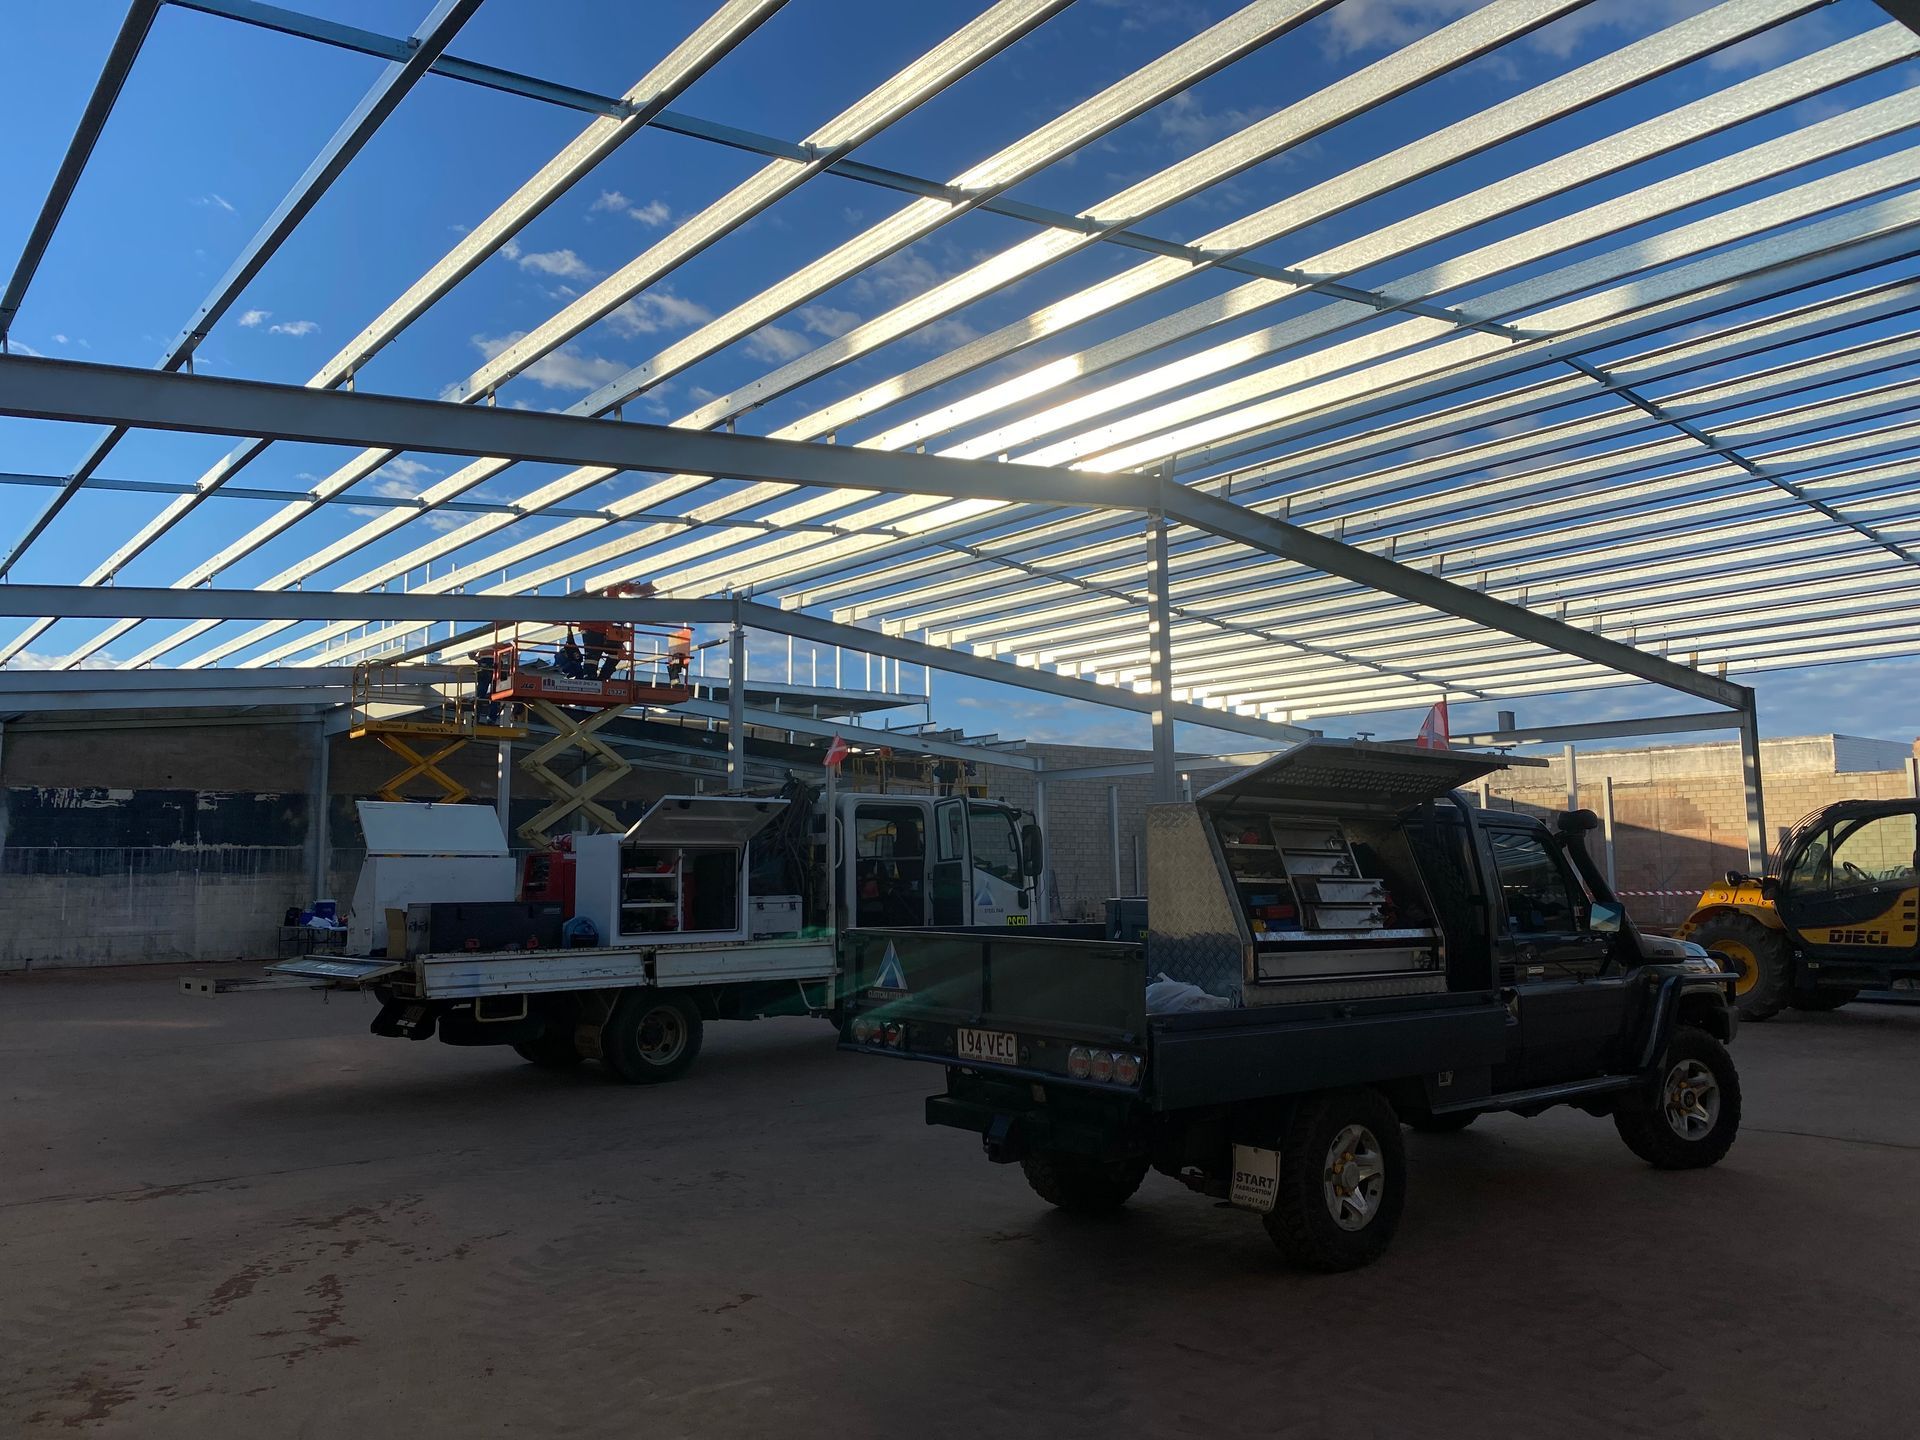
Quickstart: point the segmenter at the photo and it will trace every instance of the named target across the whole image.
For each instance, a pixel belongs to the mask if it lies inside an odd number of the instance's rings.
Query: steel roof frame
[[[1659,147],[1669,148],[1699,134],[1788,102],[1794,96],[1814,93],[1851,75],[1859,75],[1918,52],[1909,38],[1890,25],[1856,41],[1847,42],[1728,92],[1685,107],[1684,111],[1583,151],[1572,164],[1557,162],[1551,168],[1563,184],[1636,158],[1633,146],[1641,143],[1640,132],[1659,135]],[[1648,74],[1657,74],[1686,58],[1709,52],[1745,32],[1772,23],[1802,7],[1789,2],[1770,6],[1728,5],[1675,27],[1577,72],[1576,94],[1608,93]],[[1423,69],[1431,69],[1434,63],[1487,44],[1490,22],[1498,18],[1511,30],[1520,25],[1537,22],[1538,8],[1491,15],[1488,10],[1435,34],[1402,56],[1423,61]],[[1431,139],[1444,140],[1469,151],[1485,146],[1500,133],[1489,117],[1499,116],[1501,125],[1523,129],[1553,111],[1546,101],[1538,98],[1546,86],[1515,101],[1506,102]],[[612,557],[665,538],[658,529],[625,538],[520,578],[519,588],[545,583],[581,569],[594,557]],[[561,542],[552,536],[544,536],[470,563],[458,577],[443,577],[441,584],[457,584],[493,572]],[[1441,164],[1432,154],[1447,152],[1424,141],[1409,146],[1382,161],[1363,167],[1363,172],[1380,172],[1371,183],[1377,188],[1418,169],[1406,157],[1416,152],[1425,157],[1420,164]],[[1466,209],[1481,219],[1524,202],[1529,188],[1523,184],[1490,187]],[[830,409],[774,432],[794,438],[816,438],[845,415]],[[839,502],[825,499],[802,502],[781,517],[789,523],[804,524],[819,509]],[[736,495],[698,515],[703,521],[727,518],[746,503]],[[915,437],[911,428],[892,430],[861,445],[891,448]],[[199,657],[201,662],[220,659],[262,637],[258,630],[231,642],[231,647]],[[1293,228],[1313,217],[1310,206],[1303,215],[1291,206],[1273,206],[1263,216],[1284,212],[1289,217],[1286,228]],[[1340,269],[1327,257],[1318,257],[1297,267],[1304,272],[1318,274]],[[1148,264],[1121,278],[1131,283],[1138,276],[1157,277],[1155,283],[1166,283],[1166,275]],[[1357,175],[1344,184],[1345,204],[1368,190]],[[1209,251],[1236,232],[1231,225],[1199,243]],[[686,419],[707,424],[726,417],[711,406]],[[892,516],[906,515],[927,506],[900,501],[885,509]],[[696,548],[715,549],[725,545],[725,534],[694,542]],[[991,454],[991,448],[963,447],[946,453]],[[272,661],[293,652],[290,648],[269,651],[262,659]],[[967,274],[994,274],[997,262],[990,262]],[[1079,296],[1052,308],[1086,308]],[[863,389],[862,396],[889,391],[885,385]],[[1355,253],[1347,264],[1363,264],[1370,256]],[[611,571],[588,582],[601,583],[620,575]],[[1097,294],[1112,290],[1110,282],[1082,295]],[[926,319],[945,311],[922,309],[919,313]],[[1440,53],[1430,58],[1422,47],[1432,44]],[[1292,110],[1270,118],[1291,121]],[[702,574],[696,571],[687,581],[698,585]],[[578,527],[570,527],[559,536],[581,533]],[[142,652],[141,660],[157,658],[154,651]],[[1379,300],[1379,305],[1394,309],[1393,301]],[[1241,244],[1260,237],[1240,235]],[[1398,242],[1402,249],[1414,241],[1407,239]],[[1406,84],[1397,78],[1379,83]],[[762,493],[754,498],[762,500],[772,497]],[[1306,101],[1293,110],[1309,108]],[[1405,69],[1388,72],[1397,77]],[[432,551],[414,551],[416,557]],[[1389,246],[1378,253],[1392,253]],[[814,354],[831,350],[829,345]]]
[[[1528,170],[1289,267],[1246,252],[1817,8],[1820,0],[1756,0],[1718,6],[1189,243],[1141,231],[1139,220],[1578,7],[1581,0],[1500,0],[1077,215],[1005,198],[1004,189],[1330,7],[1335,0],[1259,0],[948,183],[863,165],[817,134],[798,146],[666,110],[666,88],[622,101],[483,66],[419,48],[246,0],[178,0],[186,6],[357,49],[420,75],[431,71],[594,114],[594,126],[664,128],[768,156],[759,209],[817,173],[837,173],[916,196],[898,215],[773,283],[558,417],[487,409],[493,391],[739,223],[751,200],[671,236],[468,378],[457,405],[337,391],[370,352],[307,389],[0,358],[0,412],[250,436],[75,588],[0,587],[0,614],[38,596],[45,616],[195,617],[124,664],[148,664],[232,616],[268,619],[189,659],[196,668],[235,658],[267,692],[275,661],[393,644],[423,617],[566,616],[595,597],[525,595],[537,585],[653,576],[676,620],[705,614],[716,591],[762,590],[756,625],[1179,720],[1290,735],[1257,715],[1337,714],[1442,695],[1508,696],[1650,680],[1753,716],[1746,688],[1618,640],[1627,633],[1724,670],[1893,653],[1913,627],[1870,615],[1875,597],[1919,590],[1920,492],[1900,471],[1920,446],[1920,330],[1888,331],[1920,298],[1904,278],[1805,304],[1796,288],[1839,283],[1920,251],[1920,153],[1883,143],[1920,121],[1911,87],[1490,244],[1471,238],[1488,221],[1920,54],[1910,34],[1884,25]],[[1039,227],[1034,236],[664,427],[590,421],[959,215],[986,206]],[[1146,262],[762,437],[710,431],[1096,242],[1147,252]],[[366,452],[165,591],[99,586],[278,438],[357,444]],[[196,588],[407,450],[486,457],[275,578],[251,601]],[[1240,271],[1248,284],[966,394],[954,387],[969,372],[1210,268]],[[1772,527],[1757,556],[1799,547],[1810,568],[1763,607],[1684,563],[1736,503]],[[136,0],[0,308],[8,325],[158,3]],[[920,76],[934,95],[1057,10],[1065,0],[1005,0]],[[477,518],[329,591],[290,589],[442,504]],[[482,480],[523,459],[581,467],[507,505],[464,498]],[[1593,240],[1776,179],[1774,192],[1590,255]],[[701,28],[714,64],[779,2],[735,0]],[[1292,300],[1267,327],[1139,370],[1143,358]],[[1386,283],[1346,278],[1457,236],[1470,248]],[[623,471],[662,476],[603,508],[566,505],[572,495]],[[412,595],[375,587],[458,550],[457,568]],[[539,537],[478,554],[485,537],[532,515],[558,522]],[[94,478],[98,455],[71,476],[6,479],[57,486],[55,509]],[[1886,152],[1808,180],[1794,174],[1871,143]],[[870,417],[885,428],[849,446],[811,444]],[[1715,375],[1732,357],[1773,355],[1759,375]],[[935,409],[889,421],[886,411],[938,388]],[[396,623],[379,636],[343,637],[351,616]],[[123,622],[73,649],[76,664],[132,627]],[[44,619],[0,647],[1,664],[46,630]],[[1456,441],[1457,454],[1423,461],[1408,446]],[[332,620],[267,647],[274,630]],[[443,0],[431,24],[479,0]]]
[[[1685,107],[1684,111],[1589,148],[1570,162],[1555,162],[1550,168],[1563,185],[1590,176],[1595,168],[1609,168],[1599,157],[1606,156],[1615,167],[1637,157],[1633,147],[1642,143],[1641,132],[1658,138],[1654,152],[1790,101],[1794,96],[1814,93],[1850,75],[1868,72],[1918,52],[1911,39],[1890,26],[1783,69],[1787,74],[1775,74],[1735,87],[1735,91]],[[1739,34],[1775,21],[1801,7],[1788,2],[1769,6],[1727,5],[1582,69],[1576,94],[1606,93],[1648,73],[1657,73],[1686,58],[1711,51]],[[1443,58],[1488,43],[1489,21],[1503,19],[1509,31],[1523,23],[1537,23],[1538,9],[1529,9],[1510,17],[1483,11],[1442,31],[1401,55],[1421,61],[1422,74]],[[1500,132],[1487,117],[1500,115],[1502,125],[1524,127],[1528,120],[1537,123],[1545,103],[1529,91],[1530,106],[1509,102],[1453,127],[1442,138],[1471,151],[1490,142],[1488,134]],[[1354,253],[1338,263],[1332,255],[1312,258],[1289,270],[1276,271],[1279,276],[1336,274],[1393,252],[1393,246],[1363,242],[1343,248]],[[1457,202],[1449,208],[1457,212],[1463,209],[1476,222],[1526,202],[1530,192],[1526,183],[1489,187],[1465,205]],[[1175,318],[1184,324],[1215,323],[1252,304],[1254,295],[1272,301],[1271,287],[1243,287],[1221,302],[1207,302]],[[774,433],[793,438],[817,438],[850,417],[844,404],[782,428]],[[1409,167],[1406,152],[1445,153],[1445,149],[1420,142],[1362,169],[1389,177],[1403,175]],[[1269,237],[1264,234],[1246,235],[1247,221],[1203,237],[1198,247],[1209,252],[1225,244],[1245,244]],[[1088,311],[1087,296],[1099,295],[1106,306],[1112,304],[1113,281],[1049,307],[1083,318]],[[897,427],[861,444],[866,447],[895,448],[925,438],[926,432],[911,426]],[[1121,277],[1137,294],[1143,285],[1168,283],[1169,273],[1149,263]],[[651,533],[625,537],[588,555],[609,559],[663,537]],[[932,383],[983,361],[970,354],[963,361],[951,358],[933,371],[923,366],[921,383]],[[1285,213],[1285,228],[1294,228],[1314,217],[1310,204],[1303,212],[1291,206],[1272,206],[1255,219]],[[716,409],[720,400],[687,418],[689,422],[715,423],[733,413],[731,397],[722,397],[729,408]],[[542,583],[581,567],[585,557],[575,557],[564,563],[569,569],[540,571],[523,579],[526,584]],[[991,279],[1001,275],[997,260],[978,267],[940,289],[945,291],[971,276],[984,275]],[[1168,322],[1161,322],[1147,331],[1148,340],[1132,343],[1160,345],[1174,337],[1167,329]],[[544,540],[517,546],[504,557],[510,564],[552,542]],[[1353,176],[1336,194],[1345,196],[1344,204],[1365,193],[1368,187]],[[969,455],[991,454],[1004,447],[997,444],[958,447],[948,452]],[[473,562],[468,570],[480,575],[500,568],[500,555]],[[947,312],[942,301],[921,307],[915,312],[922,321]],[[1393,301],[1367,296],[1373,307],[1361,306],[1363,314],[1397,307]],[[863,388],[862,397],[893,394],[890,384]],[[890,517],[912,513],[913,507],[900,501],[886,509]],[[724,515],[743,506],[739,496],[714,508]],[[1110,342],[1076,361],[1075,368],[1115,345]],[[814,361],[811,355],[783,368],[782,374]],[[587,583],[600,583],[620,576],[611,570]],[[1417,237],[1409,235],[1397,242],[1401,250],[1416,242]],[[1285,293],[1316,287],[1302,283],[1287,285]],[[712,548],[724,543],[724,536],[697,543]],[[994,389],[1025,386],[1029,376]],[[1429,46],[1443,53],[1431,59],[1423,50]],[[1201,322],[1184,319],[1197,311],[1204,313]],[[1269,119],[1291,120],[1290,110]],[[1269,219],[1265,221],[1270,232],[1281,221]],[[816,355],[833,351],[830,344],[812,353]],[[977,352],[980,341],[962,349]],[[810,502],[803,502],[798,510],[805,515]],[[894,314],[915,308],[908,304]],[[1307,109],[1306,101],[1293,110]],[[1407,83],[1398,79],[1381,83]],[[1443,41],[1453,49],[1434,44]]]

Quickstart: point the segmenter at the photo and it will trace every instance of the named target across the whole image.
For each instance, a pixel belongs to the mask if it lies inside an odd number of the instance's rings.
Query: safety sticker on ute
[[[893,943],[889,941],[886,948],[880,968],[870,989],[898,994],[908,993],[908,986]]]
[[[1233,1148],[1233,1172],[1229,1200],[1232,1205],[1261,1212],[1269,1212],[1275,1207],[1280,1166],[1280,1154],[1273,1150],[1236,1144]]]

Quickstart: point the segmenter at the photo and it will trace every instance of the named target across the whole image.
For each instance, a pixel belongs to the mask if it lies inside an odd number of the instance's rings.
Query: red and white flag
[[[1432,706],[1422,723],[1414,742],[1417,747],[1435,749],[1450,749],[1450,735],[1447,702],[1443,699]]]
[[[842,737],[835,734],[824,756],[823,763],[828,769],[837,769],[850,751],[849,747]]]

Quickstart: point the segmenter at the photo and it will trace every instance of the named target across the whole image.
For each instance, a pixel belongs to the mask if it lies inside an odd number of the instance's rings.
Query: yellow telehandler
[[[1915,988],[1920,976],[1920,857],[1916,855],[1920,800],[1850,800],[1829,805],[1804,818],[1784,839],[1771,873],[1759,877],[1729,871],[1725,883],[1706,890],[1692,915],[1676,934],[1713,952],[1739,974],[1734,997],[1742,1017],[1765,1021],[1787,1006],[1808,1011],[1834,1011],[1866,989]]]

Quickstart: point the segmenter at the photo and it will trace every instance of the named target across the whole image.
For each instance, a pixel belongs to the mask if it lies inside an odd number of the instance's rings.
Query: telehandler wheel
[[[1685,1027],[1674,1032],[1639,1107],[1615,1112],[1614,1121],[1621,1138],[1634,1153],[1657,1169],[1704,1168],[1722,1159],[1736,1138],[1741,1116],[1741,1092],[1738,1073],[1724,1044],[1702,1031]]]
[[[1421,1133],[1440,1134],[1456,1133],[1470,1127],[1479,1117],[1479,1112],[1454,1112],[1445,1114],[1402,1117],[1409,1128]]]
[[[1146,1158],[1106,1162],[1055,1149],[1030,1152],[1019,1162],[1028,1183],[1039,1197],[1064,1210],[1076,1213],[1105,1213],[1119,1209],[1137,1191],[1150,1165]]]
[[[699,1052],[703,1037],[703,1022],[698,1010],[688,999],[648,990],[628,990],[619,997],[603,1030],[602,1051],[609,1070],[621,1081],[634,1084],[658,1083],[675,1079],[691,1067]]]
[[[1850,1003],[1857,998],[1860,992],[1858,988],[1828,987],[1815,987],[1793,990],[1790,1001],[1792,1008],[1803,1012],[1822,1013],[1834,1011]]]
[[[1406,1182],[1405,1150],[1398,1117],[1386,1098],[1372,1089],[1353,1089],[1303,1097],[1281,1142],[1280,1174],[1275,1207],[1263,1218],[1269,1236],[1288,1261],[1299,1268],[1328,1272],[1351,1270],[1375,1261],[1390,1245],[1404,1205]]]
[[[1789,1002],[1791,985],[1791,952],[1785,935],[1744,914],[1728,913],[1709,916],[1687,937],[1721,958],[1738,976],[1734,989],[1735,1005],[1742,1019],[1757,1022],[1772,1018]]]

